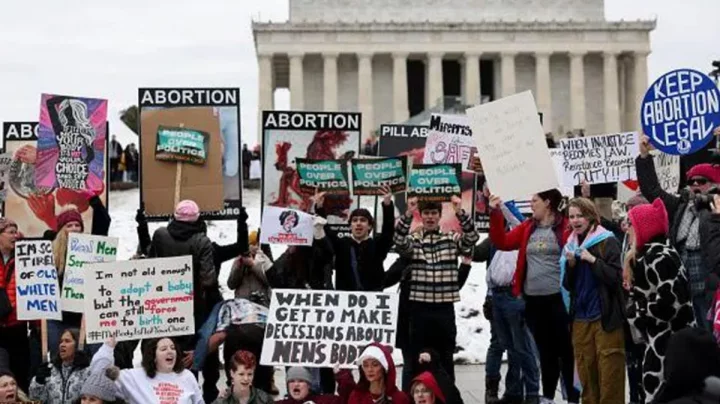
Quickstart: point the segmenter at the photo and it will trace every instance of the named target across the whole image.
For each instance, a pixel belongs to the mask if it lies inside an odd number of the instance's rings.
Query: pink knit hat
[[[659,197],[651,204],[639,205],[631,209],[628,214],[631,223],[636,237],[636,250],[640,250],[655,237],[662,236],[667,236],[669,232],[669,224],[668,215],[664,204]]]
[[[175,209],[174,216],[175,220],[182,222],[194,222],[198,220],[200,215],[199,208],[195,202],[191,200],[183,200],[178,203]]]
[[[694,177],[702,177],[707,179],[711,182],[716,184],[720,184],[720,167],[708,163],[704,163],[693,166],[687,173],[686,176],[688,180]]]

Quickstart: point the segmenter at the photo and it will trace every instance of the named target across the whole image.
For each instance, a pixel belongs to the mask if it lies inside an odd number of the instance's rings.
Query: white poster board
[[[261,359],[261,365],[279,366],[333,367],[337,363],[343,368],[357,368],[355,362],[363,347],[373,342],[394,346],[396,335],[398,300],[398,293],[349,292],[287,289],[273,289]]]
[[[574,197],[574,186],[568,186],[563,183],[564,170],[563,169],[563,154],[562,149],[558,148],[553,148],[549,149],[551,157],[552,158],[558,180],[560,182],[560,186],[558,189],[561,191],[562,195],[570,198]]]
[[[636,132],[627,132],[587,137],[565,138],[560,141],[563,154],[563,184],[567,186],[576,186],[585,181],[589,184],[604,184],[636,179],[635,160],[639,152],[638,138]]]
[[[653,150],[649,152],[654,158],[654,164],[659,183],[663,190],[671,194],[677,194],[679,189],[681,180],[680,161],[680,156],[667,154],[657,150]]]
[[[504,200],[524,200],[530,195],[551,189],[558,188],[559,184],[547,145],[533,96],[529,90],[492,102],[473,107],[467,110],[478,153],[481,159],[490,191]]]
[[[314,216],[298,210],[271,206],[267,206],[263,208],[261,227],[261,244],[268,244],[311,246],[313,242],[313,226]]]
[[[83,313],[85,307],[84,303],[85,285],[85,268],[89,263],[110,262],[116,261],[117,250],[119,239],[115,237],[98,236],[79,233],[71,233],[68,237],[67,253],[61,293],[61,298],[63,310],[69,312]]]
[[[260,160],[252,160],[250,163],[249,179],[252,180],[256,180],[261,178],[262,167],[261,166]]]
[[[26,321],[35,320],[62,320],[62,309],[60,301],[60,295],[57,272],[54,263],[51,240],[21,240],[16,242],[15,251],[15,267],[17,306],[17,319]]]
[[[193,303],[193,272],[191,256],[136,260],[88,264],[85,268],[86,273],[85,282],[86,295],[85,302],[85,314],[87,343],[100,343],[113,336],[119,341],[188,335],[195,334]]]
[[[471,167],[472,158],[477,155],[477,149],[473,140],[472,133],[467,116],[459,115],[431,114],[430,125],[425,145],[425,150],[423,158],[423,164],[461,164],[463,171],[474,173]]]

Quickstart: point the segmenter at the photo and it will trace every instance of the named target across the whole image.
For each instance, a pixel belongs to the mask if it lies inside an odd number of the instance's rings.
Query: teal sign
[[[296,169],[300,179],[299,184],[302,191],[308,193],[313,193],[317,190],[330,193],[349,193],[347,177],[347,162],[344,160],[316,160],[310,159],[296,158]]]
[[[460,196],[461,194],[460,178],[462,169],[460,164],[433,164],[431,165],[414,165],[411,169],[409,182],[408,197],[416,197],[420,200],[441,202],[450,201],[453,195]]]
[[[155,152],[155,156],[156,160],[185,162],[198,165],[203,165],[207,162],[209,134],[202,131],[186,128],[159,126],[157,134],[157,140]]]
[[[400,157],[373,159],[353,159],[351,163],[353,178],[353,195],[381,195],[383,192],[383,187],[390,187],[392,193],[402,192],[406,190],[407,186],[406,174],[407,170],[407,156]]]

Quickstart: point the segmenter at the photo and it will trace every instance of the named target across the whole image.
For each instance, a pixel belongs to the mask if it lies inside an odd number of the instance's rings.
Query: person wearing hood
[[[453,401],[448,401],[439,386],[435,378],[431,372],[426,371],[421,373],[413,379],[410,390],[413,404],[446,404],[453,403]]]
[[[417,368],[418,372],[418,376],[411,381],[410,396],[415,403],[422,402],[426,404],[432,404],[428,396],[425,401],[422,400],[418,401],[417,391],[413,387],[417,381],[421,381],[427,388],[431,390],[432,394],[436,399],[440,399],[442,403],[446,403],[463,404],[464,402],[459,390],[441,364],[436,352],[428,349],[423,352],[417,360],[418,364]]]
[[[673,404],[717,404],[720,400],[720,349],[711,334],[704,329],[686,328],[675,333],[668,342],[665,361],[665,383],[655,402]]]
[[[671,194],[663,190],[659,183],[655,169],[653,158],[649,153],[649,140],[648,136],[642,136],[639,146],[640,155],[636,158],[636,170],[641,192],[650,202],[658,198],[662,200],[667,210],[670,225],[668,237],[672,246],[678,253],[686,269],[691,291],[692,305],[699,325],[710,330],[710,324],[707,315],[715,290],[707,286],[710,271],[703,259],[702,248],[703,242],[699,228],[708,213],[708,205],[695,203],[695,196],[702,194],[707,195],[710,190],[720,185],[720,166],[706,163],[696,165],[686,172],[687,186],[680,196]],[[720,135],[720,128],[716,128],[715,135]]]
[[[301,367],[291,367],[286,371],[287,393],[288,398],[275,402],[278,404],[302,404],[310,402],[317,404],[345,404],[354,385],[351,372],[343,371],[336,369],[335,375],[338,385],[338,395],[330,394],[315,394],[312,390],[313,377],[311,373],[307,368]]]
[[[383,281],[385,273],[384,262],[393,244],[395,216],[392,194],[389,187],[384,187],[382,196],[383,224],[380,234],[375,237],[370,237],[374,226],[374,218],[367,209],[357,208],[350,213],[349,222],[351,229],[351,237],[340,237],[327,227],[325,231],[327,239],[331,245],[335,256],[336,290],[345,291],[382,291]],[[321,217],[325,216],[323,208],[325,193],[320,192],[315,195],[315,207],[317,214]]]
[[[396,368],[392,358],[391,348],[377,343],[372,343],[366,347],[360,355],[357,361],[359,365],[359,381],[355,386],[352,380],[348,381],[353,387],[348,399],[347,404],[410,404],[410,399],[396,386]]]
[[[600,225],[600,215],[594,203],[587,198],[575,198],[569,202],[569,219],[572,231],[565,245],[564,254],[561,258],[561,268],[564,272],[563,287],[570,292],[569,312],[572,319],[572,336],[576,365],[582,386],[582,403],[587,404],[609,404],[623,402],[625,395],[625,360],[623,327],[624,319],[620,244],[611,232]]]
[[[687,327],[695,326],[695,320],[687,274],[679,255],[668,239],[669,225],[667,212],[662,199],[656,199],[652,204],[636,206],[628,214],[630,223],[628,233],[632,247],[626,259],[626,269],[631,277],[625,281],[631,284],[634,300],[634,308],[627,313],[631,328],[645,340],[646,346],[643,361],[643,386],[645,393],[646,402],[652,402],[664,384],[664,362],[668,341],[671,335]]]
[[[83,383],[96,367],[91,367],[89,358],[84,352],[77,349],[77,345],[79,341],[79,331],[75,329],[66,329],[61,335],[58,352],[51,364],[46,363],[40,366],[35,377],[32,379],[29,392],[31,399],[54,404],[70,404],[80,398]]]

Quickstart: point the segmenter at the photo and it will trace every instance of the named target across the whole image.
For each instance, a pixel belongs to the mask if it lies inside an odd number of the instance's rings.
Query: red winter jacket
[[[13,256],[6,264],[0,255],[0,289],[5,289],[13,308],[12,312],[4,319],[0,319],[0,326],[5,327],[10,327],[19,325],[21,322],[17,320],[17,307],[16,284],[14,271],[15,269],[15,260]],[[6,279],[9,275],[10,278],[6,284]]]
[[[398,389],[396,385],[396,368],[390,350],[386,347],[377,343],[373,343],[369,344],[379,347],[383,352],[387,361],[389,369],[386,373],[385,380],[385,394],[388,400],[394,404],[411,404],[410,400],[405,393]],[[360,369],[360,376],[359,381],[353,390],[349,397],[348,404],[374,404],[372,396],[369,390],[370,385],[368,380],[365,377],[361,366]]]
[[[513,281],[513,295],[518,296],[522,295],[526,275],[527,259],[526,255],[528,242],[531,235],[535,229],[536,225],[534,219],[528,219],[507,233],[505,231],[505,219],[500,209],[494,209],[491,213],[489,235],[492,243],[498,250],[507,251],[519,250],[518,259]],[[569,222],[566,216],[559,216],[556,221],[553,227],[556,238],[562,250],[571,232],[569,226]],[[559,270],[559,260],[558,262],[558,272]]]

